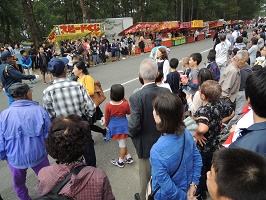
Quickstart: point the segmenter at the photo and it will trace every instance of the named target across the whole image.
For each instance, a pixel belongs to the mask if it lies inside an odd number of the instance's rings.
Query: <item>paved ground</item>
[[[129,165],[122,169],[115,167],[110,163],[110,159],[118,157],[119,151],[117,143],[113,141],[104,142],[101,135],[93,132],[93,137],[95,141],[95,145],[97,160],[97,165],[105,170],[110,180],[114,194],[117,200],[134,200],[134,194],[139,190],[138,167],[137,169],[138,163],[137,158],[133,164]],[[89,69],[90,74],[94,79],[96,81],[100,81],[107,97],[106,103],[109,99],[109,89],[112,84],[119,83],[124,84],[127,100],[132,93],[134,89],[140,87],[137,77],[138,69],[140,63],[144,58],[148,57],[148,54],[134,56],[135,57],[101,66]],[[206,59],[208,51],[213,46],[212,39],[209,39],[195,43],[182,45],[177,47],[172,47],[169,58],[177,57],[180,61],[182,57],[191,55],[191,53],[198,52],[202,53],[203,59],[204,61]],[[13,190],[10,172],[5,161],[0,161],[0,193],[4,200],[10,199],[11,200],[16,200],[17,198]],[[39,80],[33,88],[33,99],[42,105],[42,92],[46,86]],[[37,183],[37,178],[33,171],[28,169],[27,186],[28,186],[30,195],[34,195],[34,187]],[[0,112],[7,107],[7,98],[2,90],[0,93]],[[132,154],[133,158],[136,158],[135,150],[130,139],[129,138],[128,143],[129,152]],[[102,104],[102,110],[104,110],[105,103]],[[178,69],[182,69],[180,64]],[[51,158],[50,162],[54,162]]]

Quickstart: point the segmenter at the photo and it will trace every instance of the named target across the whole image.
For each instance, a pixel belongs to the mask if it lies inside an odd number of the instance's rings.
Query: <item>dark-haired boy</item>
[[[121,45],[121,43],[119,39],[117,39],[116,46],[116,54],[115,52],[116,56],[116,60],[119,61],[120,60],[121,48],[122,50]]]
[[[198,74],[199,70],[198,67],[202,60],[202,55],[199,53],[193,53],[192,55],[191,53],[189,60],[189,64],[191,67],[191,71],[188,78],[182,78],[182,84],[187,86],[189,93],[192,94],[193,97],[198,89]]]
[[[264,157],[254,152],[247,150],[239,148],[229,149],[231,148],[225,148],[221,150],[214,153],[213,157],[211,170],[207,174],[207,185],[209,193],[213,200],[234,200],[238,199],[245,200],[259,200],[266,199],[266,181],[265,183],[266,175],[266,161]]]
[[[43,83],[46,84],[45,74],[48,73],[49,81],[50,81],[50,84],[52,84],[52,74],[49,72],[48,71],[48,65],[49,59],[47,53],[45,52],[43,47],[41,45],[39,48],[39,52],[36,57],[36,68],[39,69],[40,69],[42,76]]]
[[[220,70],[217,63],[216,63],[215,59],[216,57],[214,53],[209,52],[208,56],[207,57],[209,64],[208,63],[207,68],[211,71],[212,71],[213,74],[216,81],[219,82],[220,78]]]
[[[32,61],[30,57],[25,50],[21,50],[20,53],[23,56],[20,59],[21,66],[23,67],[24,73],[28,75],[32,75]],[[30,79],[30,83],[33,84],[35,84],[36,83],[34,79]]]
[[[198,129],[194,132],[193,136],[202,157],[203,166],[202,167],[200,181],[197,190],[197,195],[199,195],[198,200],[206,199],[206,189],[207,191],[206,182],[206,173],[210,170],[212,157],[217,147],[218,143],[218,138],[220,131],[221,123],[227,121],[233,117],[234,113],[231,108],[226,106],[223,102],[219,100],[221,93],[221,87],[216,81],[212,80],[206,80],[201,85],[201,90],[200,95],[204,105],[200,107],[194,114],[194,118],[198,124]]]
[[[178,68],[179,60],[176,58],[172,58],[169,63],[170,65],[170,72],[167,76],[167,78],[165,82],[169,84],[173,93],[178,94],[180,91],[180,76],[178,72],[176,70],[177,66]]]
[[[250,105],[253,110],[253,114],[254,124],[247,128],[241,131],[241,136],[233,143],[228,147],[239,147],[254,151],[263,155],[266,156],[266,106],[265,102],[266,96],[266,69],[264,68],[261,70],[255,71],[249,75],[246,81],[246,86],[245,93],[248,105]]]

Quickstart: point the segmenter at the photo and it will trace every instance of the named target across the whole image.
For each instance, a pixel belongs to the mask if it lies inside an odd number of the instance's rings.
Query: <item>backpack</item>
[[[208,69],[212,71],[213,75],[214,75],[215,81],[219,81],[220,77],[220,70],[216,62],[211,62],[207,67]]]
[[[72,174],[76,174],[76,175],[85,167],[86,167],[85,165],[81,165],[71,170],[69,174],[67,175],[65,179],[53,187],[53,189],[47,194],[43,196],[36,199],[34,200],[73,200],[73,198],[66,196],[58,194],[60,191],[66,184],[71,178]]]

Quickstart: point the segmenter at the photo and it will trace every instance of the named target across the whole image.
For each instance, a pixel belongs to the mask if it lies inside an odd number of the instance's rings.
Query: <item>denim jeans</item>
[[[13,97],[6,91],[5,92],[9,100],[9,104],[8,107],[10,107],[10,106],[14,101]]]

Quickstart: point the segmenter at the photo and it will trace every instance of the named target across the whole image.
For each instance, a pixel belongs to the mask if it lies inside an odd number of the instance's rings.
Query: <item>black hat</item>
[[[53,58],[49,61],[48,65],[48,69],[52,74],[56,76],[60,76],[63,72],[65,68],[69,61],[66,57],[64,57],[61,59],[57,58]]]
[[[30,89],[30,88],[27,84],[23,83],[15,83],[11,85],[8,89],[8,93],[14,98],[23,97]]]

